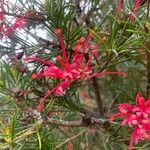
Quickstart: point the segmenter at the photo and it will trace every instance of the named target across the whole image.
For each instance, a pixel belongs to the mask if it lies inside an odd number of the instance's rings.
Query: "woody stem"
[[[103,105],[100,92],[100,86],[96,77],[95,77],[91,80],[93,80],[93,86],[95,93],[96,100],[99,111],[101,117],[103,114]]]
[[[100,86],[96,77],[93,77],[92,79],[93,83],[92,84],[94,89],[96,102],[97,102],[98,109],[100,116],[103,116],[103,105],[100,92]],[[89,59],[90,58],[85,56],[86,61],[88,62]]]

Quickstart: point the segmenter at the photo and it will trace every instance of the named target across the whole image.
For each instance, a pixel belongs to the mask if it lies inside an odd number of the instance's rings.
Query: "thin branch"
[[[42,13],[40,12],[34,11],[30,12],[33,14],[29,16],[26,16],[25,18],[33,21],[34,19],[34,21],[43,22],[45,21],[45,19]],[[16,14],[7,12],[3,12],[6,14],[4,15],[11,16],[15,17],[20,18],[24,15],[26,14]]]
[[[70,121],[66,121],[59,119],[61,120],[57,120],[52,118],[46,118],[45,122],[43,123],[47,124],[51,124],[56,126],[71,127],[83,127],[94,126],[98,124],[102,124],[101,125],[109,121],[107,119],[99,118],[91,116],[85,115],[85,117],[84,115],[82,119],[81,119]]]
[[[93,85],[95,93],[97,105],[98,106],[100,115],[103,116],[103,105],[101,97],[100,88],[100,86],[98,82],[97,78],[93,78],[92,81],[93,79]],[[106,69],[106,68],[110,62],[112,58],[113,54],[112,52],[108,60],[105,64],[100,70],[99,72],[101,72]]]
[[[83,108],[79,108],[79,112],[84,113],[82,114],[87,114],[94,117],[99,117],[99,113],[94,112],[88,109],[89,108],[81,107]]]
[[[99,111],[101,117],[103,114],[103,105],[100,92],[100,86],[96,77],[95,76],[92,80],[93,82],[93,86],[95,94],[95,97]]]
[[[148,4],[147,5],[147,19],[150,19],[150,1],[148,0],[147,0]]]
[[[101,68],[99,72],[101,72],[105,70],[111,61],[113,54],[114,53],[111,53],[107,61],[102,68]]]
[[[52,119],[47,119],[49,120],[45,122],[48,123],[49,125],[49,123],[53,125],[59,126],[70,127],[79,127],[86,126],[83,120],[82,119],[78,120],[69,121],[65,121],[61,120],[59,121]]]
[[[74,136],[70,138],[69,138],[63,142],[57,145],[55,149],[57,149],[64,145],[65,144],[73,140],[81,135],[85,132],[86,132],[87,129],[84,130]]]

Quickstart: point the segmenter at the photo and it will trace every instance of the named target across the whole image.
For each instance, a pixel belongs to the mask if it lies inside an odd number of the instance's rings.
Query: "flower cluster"
[[[135,143],[137,144],[139,140],[150,139],[150,98],[147,99],[147,101],[139,94],[137,94],[136,99],[136,105],[131,105],[127,103],[121,104],[118,107],[119,113],[112,115],[110,119],[111,121],[119,117],[124,117],[124,118],[121,124],[124,126],[125,125],[129,126],[129,127],[133,128],[133,132],[131,137],[130,142],[129,150],[132,150],[132,146],[134,142]]]
[[[47,77],[60,79],[61,81],[57,86],[47,92],[46,94],[40,102],[39,107],[38,105],[37,111],[40,112],[44,105],[44,103],[46,99],[50,94],[55,93],[55,95],[63,96],[65,94],[65,90],[74,82],[72,81],[85,80],[90,79],[94,77],[101,76],[109,74],[115,74],[119,75],[126,76],[126,74],[119,72],[108,72],[94,73],[93,71],[94,69],[92,65],[91,64],[93,55],[95,50],[98,46],[99,45],[95,45],[95,47],[93,47],[94,50],[92,51],[87,61],[85,60],[85,52],[88,47],[88,44],[92,36],[92,33],[89,33],[89,34],[85,40],[83,37],[77,41],[77,43],[75,47],[75,51],[72,57],[72,60],[69,60],[69,59],[66,52],[65,45],[62,38],[62,32],[60,29],[56,29],[55,32],[57,34],[62,53],[62,56],[60,56],[60,55],[56,57],[58,64],[58,66],[53,63],[53,62],[34,57],[28,57],[24,59],[27,60],[33,60],[44,64],[45,65],[44,69],[42,73],[33,74],[32,76],[33,78],[37,78],[43,76],[47,76]]]
[[[4,0],[2,0],[0,10],[0,31],[3,36],[8,36],[12,33],[17,29],[22,29],[20,28],[24,27],[25,23],[25,19],[31,15],[32,15],[32,13],[28,13],[19,17],[16,19],[12,19],[10,22],[10,24],[12,25],[8,26],[4,23],[5,14],[4,5]]]
[[[131,23],[134,22],[135,16],[140,5],[141,1],[142,0],[135,0],[135,3],[132,14],[130,15],[129,19]],[[125,0],[118,0],[118,13],[119,19],[121,17],[121,13],[123,6],[123,1]]]

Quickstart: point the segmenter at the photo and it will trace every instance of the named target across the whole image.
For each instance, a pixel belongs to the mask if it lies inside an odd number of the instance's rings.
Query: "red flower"
[[[122,4],[123,6],[123,0],[118,0],[118,15],[119,19],[121,16],[122,6],[123,8]]]
[[[139,140],[149,139],[150,137],[150,116],[149,118],[150,112],[150,98],[146,99],[148,100],[146,102],[143,97],[139,94],[137,94],[136,99],[136,105],[131,105],[127,103],[121,104],[118,107],[119,113],[112,115],[110,119],[111,121],[119,117],[123,117],[124,118],[121,124],[124,126],[125,125],[129,126],[129,127],[133,128],[133,132],[131,137],[130,142],[129,150],[132,150],[132,146],[134,142],[135,143],[137,144]]]
[[[4,0],[2,0],[1,4],[0,19],[0,31],[4,36],[8,36],[12,33],[17,29],[22,29],[20,28],[24,27],[26,17],[30,17],[28,16],[32,15],[32,13],[28,13],[24,15],[21,16],[14,21],[15,22],[11,24],[10,27],[9,27],[5,25],[4,25],[3,21],[5,16],[4,7]],[[12,19],[11,23],[13,21]]]
[[[135,0],[135,4],[133,10],[133,11],[129,19],[131,23],[134,22],[135,16],[140,5],[141,1],[142,0]],[[121,17],[121,13],[123,6],[123,1],[125,0],[118,0],[118,17],[120,18]]]
[[[126,76],[126,74],[119,72],[109,72],[95,73],[93,72],[94,68],[91,65],[91,63],[94,51],[92,51],[86,64],[84,64],[85,60],[85,52],[88,46],[88,44],[92,36],[91,32],[86,39],[82,38],[79,40],[78,41],[75,47],[75,51],[72,60],[69,60],[67,55],[64,43],[62,37],[62,33],[60,29],[56,29],[55,31],[59,39],[60,47],[61,45],[62,56],[58,56],[56,57],[60,67],[56,66],[55,64],[50,61],[48,61],[41,59],[33,57],[25,58],[25,60],[34,60],[41,63],[46,64],[42,73],[33,74],[32,76],[33,78],[37,78],[43,76],[45,76],[59,79],[63,80],[58,85],[49,91],[47,93],[41,101],[37,109],[38,112],[40,112],[44,105],[44,103],[46,99],[50,94],[54,93],[61,96],[65,94],[65,90],[71,85],[73,81],[84,80],[86,80],[94,77],[101,76],[109,74],[115,74],[119,75]]]
[[[70,141],[67,145],[67,150],[73,150],[73,145]]]
[[[135,5],[132,13],[130,17],[130,21],[133,22],[134,22],[135,16],[139,7],[141,0],[135,0]]]

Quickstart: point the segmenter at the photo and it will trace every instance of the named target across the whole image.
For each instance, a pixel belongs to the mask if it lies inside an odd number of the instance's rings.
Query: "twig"
[[[94,126],[98,124],[102,124],[101,125],[107,122],[108,121],[107,119],[99,118],[91,116],[89,116],[85,115],[85,117],[84,115],[82,119],[81,119],[70,121],[60,120],[62,119],[57,120],[52,118],[46,118],[45,122],[43,123],[48,124],[50,124],[58,126],[71,127],[83,127]]]
[[[99,114],[88,109],[88,108],[83,107],[78,109],[78,110],[80,110],[78,111],[84,114],[87,114],[94,117],[99,117]]]
[[[100,86],[96,77],[95,76],[92,80],[93,82],[93,86],[95,93],[95,97],[99,111],[101,117],[103,114],[103,105],[100,92]]]
[[[148,0],[147,0],[148,4],[147,5],[147,19],[149,19],[150,17],[150,1]]]
[[[31,15],[29,16],[25,16],[25,18],[33,21],[34,20],[35,21],[39,21],[40,22],[45,21],[45,19],[42,13],[40,12],[38,12],[34,11],[36,12],[32,11],[32,17]],[[4,11],[5,15],[9,16],[13,16],[19,18],[24,17],[22,16],[26,14],[17,14],[6,12],[5,13]]]
[[[85,132],[86,132],[87,129],[85,129],[76,135],[70,138],[69,138],[63,142],[57,145],[55,149],[57,149],[64,145],[65,144],[69,142],[83,134]]]
[[[46,123],[48,123],[49,125],[49,123],[53,125],[61,126],[68,127],[77,127],[80,126],[78,127],[85,126],[85,124],[83,120],[82,119],[78,120],[68,121],[59,120],[59,121],[52,119],[48,119]]]
[[[111,53],[107,61],[104,65],[100,70],[99,72],[100,72],[104,71],[111,61],[113,54],[114,53]]]

